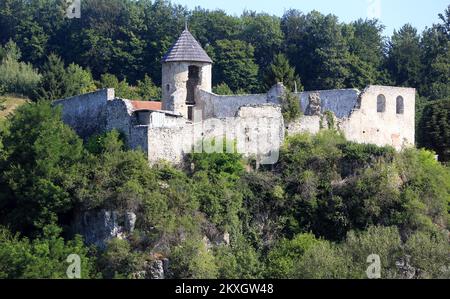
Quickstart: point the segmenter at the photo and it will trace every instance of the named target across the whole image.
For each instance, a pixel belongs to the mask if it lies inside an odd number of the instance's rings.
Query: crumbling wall
[[[369,86],[360,94],[360,108],[353,111],[350,117],[340,120],[339,127],[346,137],[349,140],[361,143],[368,143],[375,144],[379,146],[391,145],[398,150],[405,146],[412,146],[415,142],[415,89],[411,88],[407,88],[380,86]],[[379,95],[384,95],[386,99],[386,106],[384,112],[377,112],[377,99]],[[398,114],[396,110],[397,99],[400,95],[403,98],[404,104],[403,114]]]
[[[101,133],[106,130],[107,122],[107,117],[106,108],[107,102],[114,99],[114,89],[105,89],[90,93],[59,100],[53,102],[53,106],[62,106],[62,117],[63,121],[74,129],[79,136],[85,139],[95,134]]]
[[[193,152],[207,152],[221,151],[223,148],[221,143],[225,137],[228,141],[237,140],[237,151],[245,156],[259,156],[262,162],[272,159],[278,159],[278,151],[284,138],[284,123],[280,108],[273,105],[266,104],[261,106],[249,106],[241,107],[236,117],[208,119],[202,122],[189,124],[183,126],[168,128],[148,128],[148,156],[150,163],[154,163],[160,160],[166,160],[175,164],[181,164],[186,154]],[[217,141],[214,145],[210,141],[214,139]]]
[[[128,100],[116,99],[115,100],[109,101],[106,107],[107,113],[106,112],[107,117],[106,132],[114,130],[114,129],[122,133],[125,137],[127,141],[130,141],[131,135],[131,126],[132,126],[131,122],[132,106]]]
[[[297,120],[288,124],[287,123],[286,131],[289,136],[301,133],[305,133],[316,134],[320,131],[321,128],[320,125],[322,117],[317,115],[313,116],[309,116],[305,115],[306,116],[303,116]]]
[[[197,97],[196,108],[201,110],[203,119],[215,118],[219,118],[236,117],[237,113],[242,106],[248,105],[267,104],[267,94],[242,95],[238,95],[222,96],[207,92],[203,90],[197,90]]]
[[[336,97],[335,101],[330,98],[327,100],[322,99],[324,92],[314,92],[302,93],[302,105],[304,106],[307,114],[303,116],[299,119],[287,125],[287,134],[291,135],[303,132],[316,133],[322,128],[328,127],[325,111],[338,112],[334,119],[336,129],[342,131],[348,140],[360,143],[374,144],[380,146],[390,145],[400,151],[403,147],[415,145],[415,89],[411,88],[405,88],[381,86],[370,86],[354,98],[352,90],[343,91],[326,91],[327,97],[334,93]],[[377,112],[377,99],[379,95],[383,95],[386,99],[386,106],[384,112]],[[403,99],[403,113],[397,113],[397,99],[400,95]],[[338,103],[339,98],[344,99],[343,108],[335,109],[333,104]],[[321,112],[317,114],[317,109],[316,104],[318,101],[317,95],[320,95],[321,108]],[[312,98],[313,104],[312,110],[309,102]],[[322,107],[328,103],[328,107],[334,109],[329,109]],[[303,99],[308,94],[308,103]]]
[[[202,119],[217,118],[223,118],[236,117],[241,107],[251,105],[280,104],[280,98],[285,91],[285,89],[282,83],[278,83],[271,88],[268,93],[260,94],[234,95],[219,95],[200,89],[197,90],[196,98],[197,100],[196,105],[196,109],[202,111],[201,115]]]
[[[348,117],[357,104],[358,99],[360,91],[356,89],[340,89],[338,90],[332,90],[312,91],[297,93],[296,94],[299,98],[302,111],[307,112],[310,100],[311,95],[317,95],[320,99],[322,111],[320,112],[330,111],[334,113],[336,117],[341,118]]]

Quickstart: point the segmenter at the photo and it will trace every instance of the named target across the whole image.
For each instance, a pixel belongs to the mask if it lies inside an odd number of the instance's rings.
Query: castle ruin
[[[222,96],[212,93],[212,60],[187,29],[186,29],[162,60],[162,102],[134,101],[115,97],[114,89],[106,89],[65,99],[54,101],[54,105],[62,106],[63,121],[69,125],[84,139],[88,137],[115,129],[123,133],[130,149],[140,149],[145,152],[151,164],[164,159],[174,164],[181,164],[186,154],[197,151],[204,152],[220,151],[224,148],[220,142],[211,142],[211,140],[231,140],[235,141],[238,152],[248,156],[255,156],[262,164],[271,164],[276,162],[279,149],[286,135],[291,135],[302,132],[318,133],[322,128],[331,126],[343,133],[348,140],[360,143],[367,143],[383,146],[390,145],[398,150],[415,144],[415,89],[383,86],[369,86],[362,91],[351,89],[312,91],[293,93],[298,99],[303,115],[296,121],[285,123],[281,110],[280,100],[286,90],[281,82],[264,94]],[[330,116],[334,121],[328,123]]]

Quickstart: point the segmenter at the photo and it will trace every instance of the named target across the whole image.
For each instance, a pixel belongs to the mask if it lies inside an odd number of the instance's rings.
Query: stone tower
[[[190,120],[193,120],[193,109],[196,103],[196,89],[199,88],[211,93],[212,75],[212,60],[192,35],[186,28],[176,42],[168,52],[162,59],[162,109],[179,113]]]

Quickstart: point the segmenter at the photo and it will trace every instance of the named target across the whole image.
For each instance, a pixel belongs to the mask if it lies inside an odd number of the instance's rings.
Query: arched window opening
[[[382,113],[384,113],[386,110],[386,99],[384,95],[380,94],[377,98],[377,112]]]
[[[396,102],[396,113],[399,114],[404,114],[404,100],[402,96],[398,96]]]

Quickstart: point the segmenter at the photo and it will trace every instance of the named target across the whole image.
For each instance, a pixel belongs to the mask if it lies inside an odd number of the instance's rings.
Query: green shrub
[[[38,86],[42,76],[35,70],[31,64],[25,63],[19,61],[21,56],[20,52],[14,42],[10,42],[6,45],[5,54],[0,63],[0,87],[1,91],[0,94],[7,93],[22,94],[20,95],[31,96]]]

